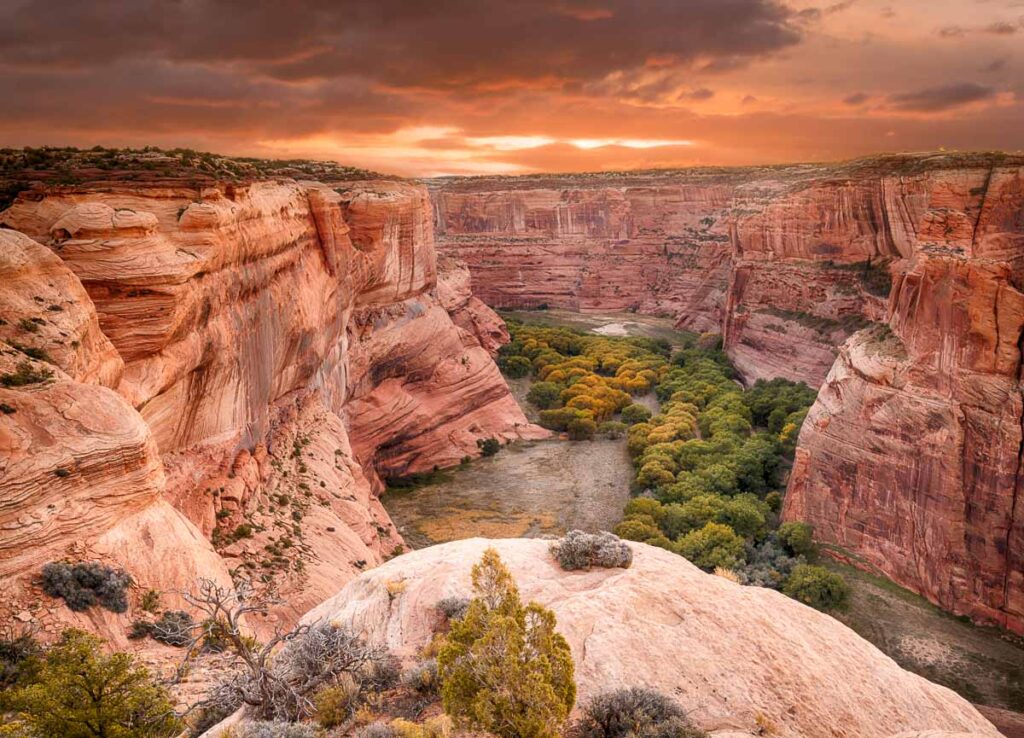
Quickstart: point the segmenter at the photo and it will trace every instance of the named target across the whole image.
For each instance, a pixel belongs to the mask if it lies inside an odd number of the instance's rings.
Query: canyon
[[[477,440],[536,440],[550,436],[524,415],[493,359],[509,335],[494,307],[666,316],[680,329],[718,335],[745,383],[780,376],[821,388],[800,434],[782,515],[811,523],[822,546],[836,558],[885,576],[957,614],[1024,634],[1024,534],[1021,345],[1024,326],[1024,158],[989,153],[875,157],[845,164],[500,178],[445,178],[416,182],[332,171],[150,172],[141,177],[89,170],[74,184],[43,177],[24,182],[0,214],[0,573],[6,589],[0,617],[51,637],[69,624],[87,628],[128,649],[127,626],[147,591],[161,591],[169,608],[202,577],[226,584],[249,578],[272,586],[281,601],[252,626],[260,635],[293,625],[306,613],[394,619],[423,617],[400,601],[384,613],[377,588],[389,576],[425,581],[429,596],[464,578],[479,541],[400,556],[408,548],[379,499],[387,479],[452,466],[479,454]],[[717,643],[722,666],[664,678],[711,685],[708,727],[745,736],[764,705],[790,735],[817,721],[849,719],[864,736],[927,728],[991,732],[968,706],[895,668],[841,626],[781,597],[701,575],[682,559],[643,547],[637,569],[608,589],[650,603],[662,620],[683,617],[655,592],[661,586],[708,617],[717,608],[737,619],[687,636],[678,661],[697,643]],[[763,704],[729,698],[728,686],[750,664],[728,661],[747,649],[772,650],[772,642],[743,643],[726,634],[762,627],[783,609],[787,618],[775,664],[811,656],[785,651],[808,632],[824,645],[842,641],[847,674],[886,673],[894,691],[822,716],[828,691],[808,683],[836,671],[816,661],[806,668],[796,713],[779,708],[793,691],[771,693],[768,675],[754,680]],[[525,588],[557,610],[583,666],[584,686],[643,674],[642,660],[617,655],[666,638],[617,628],[594,639],[585,599],[608,573],[566,577],[539,565],[539,543],[500,543]],[[124,567],[134,580],[127,618],[98,608],[76,613],[40,592],[39,568],[62,558]],[[923,700],[937,712],[915,711]]]
[[[170,593],[193,587],[200,576],[227,583],[243,573],[275,586],[283,602],[259,628],[286,626],[352,576],[402,550],[403,544],[377,498],[384,476],[428,470],[477,453],[476,439],[546,436],[523,416],[489,354],[503,338],[503,323],[470,294],[465,270],[443,258],[439,275],[427,194],[422,187],[395,181],[357,181],[334,187],[282,178],[236,183],[165,177],[158,182],[97,181],[75,187],[37,184],[0,213],[0,374],[5,375],[0,422],[0,576],[6,584],[0,617],[52,633],[68,623],[88,626],[124,646],[124,620],[99,609],[76,614],[40,596],[34,579],[44,562],[66,558],[103,561],[127,569],[139,594],[150,589]]]
[[[559,308],[593,312],[623,310],[671,316],[680,328],[721,333],[725,349],[746,382],[778,376],[822,388],[802,430],[783,513],[787,519],[808,521],[836,556],[882,574],[952,611],[1024,633],[1024,506],[1019,502],[1022,471],[1021,339],[1024,334],[1024,156],[940,153],[886,156],[833,165],[430,180],[440,250],[467,262],[478,296],[493,307]]]

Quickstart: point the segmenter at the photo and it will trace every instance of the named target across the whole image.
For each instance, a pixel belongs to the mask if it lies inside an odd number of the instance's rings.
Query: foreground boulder
[[[951,691],[906,671],[838,621],[770,590],[744,586],[704,573],[679,556],[642,544],[631,544],[635,555],[631,568],[565,572],[550,555],[547,541],[525,539],[499,540],[472,539],[440,545],[399,557],[353,580],[335,596],[304,616],[306,621],[322,619],[347,624],[406,659],[416,659],[441,618],[434,605],[444,597],[470,595],[470,570],[489,545],[495,547],[517,580],[523,596],[553,610],[574,654],[580,705],[602,690],[630,686],[649,686],[677,699],[699,726],[720,736],[761,736],[768,727],[781,737],[888,738],[897,734],[945,735],[998,736],[998,732],[968,703]]]

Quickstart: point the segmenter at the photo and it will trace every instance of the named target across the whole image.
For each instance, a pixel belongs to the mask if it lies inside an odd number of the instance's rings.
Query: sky
[[[227,154],[282,158],[321,158],[406,176],[584,171],[698,165],[740,165],[841,159],[886,151],[1024,149],[1024,0],[349,0],[0,0],[0,146],[76,145],[188,147]]]

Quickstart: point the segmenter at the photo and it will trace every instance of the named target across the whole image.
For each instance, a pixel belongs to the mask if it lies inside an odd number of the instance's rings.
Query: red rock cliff
[[[438,180],[431,183],[441,251],[459,255],[469,264],[479,294],[495,305],[560,307],[593,311],[631,309],[672,314],[683,327],[723,332],[726,350],[747,378],[782,376],[825,385],[803,428],[786,504],[786,517],[813,522],[819,538],[947,608],[1024,631],[1024,503],[1020,502],[1022,433],[1021,362],[1024,310],[1024,162],[1020,156],[942,154],[886,157],[841,165],[543,177]]]
[[[85,619],[34,595],[30,580],[43,562],[64,557],[109,560],[128,568],[141,590],[189,587],[200,574],[227,581],[229,569],[276,582],[287,603],[274,616],[289,622],[364,567],[377,564],[402,542],[378,500],[379,476],[426,470],[475,453],[478,437],[534,435],[487,352],[500,321],[483,306],[451,294],[444,277],[439,288],[429,203],[424,188],[399,182],[361,182],[338,189],[280,179],[240,185],[115,184],[30,190],[0,215],[0,347],[1,373],[15,373],[21,365],[53,376],[47,381],[0,390],[0,399],[11,412],[0,415],[0,578],[15,585],[15,596],[1,606],[45,625]],[[118,637],[121,618],[91,612],[92,626]]]
[[[930,221],[966,176],[979,188],[999,156],[939,155],[929,157],[897,156],[841,164],[749,169],[720,169],[554,176],[437,179],[430,181],[440,251],[464,259],[472,272],[475,292],[492,307],[534,307],[539,305],[591,312],[628,310],[673,316],[686,329],[722,332],[729,355],[747,378],[783,376],[819,386],[836,356],[838,346],[856,330],[885,318],[889,265],[912,255],[919,230],[935,226]]]
[[[898,267],[888,306],[888,325],[854,335],[842,348],[803,427],[785,506],[785,517],[813,522],[818,537],[862,565],[874,568],[950,610],[1024,632],[1024,505],[1021,501],[1024,409],[1021,392],[1021,343],[1024,338],[1024,166],[1013,165],[948,174],[930,186],[931,198],[921,198],[914,230],[907,234],[913,248]]]

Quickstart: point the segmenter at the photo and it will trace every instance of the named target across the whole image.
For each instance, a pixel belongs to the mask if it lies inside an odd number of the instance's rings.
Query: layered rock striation
[[[0,417],[0,576],[20,594],[2,605],[28,620],[73,619],[63,608],[23,608],[34,601],[32,579],[40,563],[64,557],[108,560],[128,569],[140,589],[182,589],[201,575],[228,582],[230,572],[272,582],[287,602],[270,619],[290,621],[359,570],[379,563],[403,544],[377,498],[383,476],[428,470],[477,453],[477,438],[535,436],[488,354],[502,338],[498,317],[438,276],[429,203],[423,187],[395,181],[350,182],[339,188],[284,179],[233,183],[168,181],[143,183],[111,182],[73,187],[36,186],[0,214],[0,368],[5,376],[27,372],[30,382],[8,379],[0,390],[6,411]]]
[[[1024,411],[1021,390],[1021,343],[1024,338],[1024,167],[1010,166],[962,173],[948,180],[943,197],[921,217],[911,252],[897,267],[885,326],[855,334],[843,345],[802,430],[786,501],[785,516],[814,523],[819,538],[837,547],[837,554],[877,570],[952,611],[1024,632],[1024,505],[1021,500]]]
[[[1021,162],[1002,155],[889,156],[844,164],[735,169],[703,169],[581,175],[430,179],[440,252],[457,256],[470,266],[477,295],[491,306],[519,308],[548,307],[594,312],[628,310],[674,317],[682,328],[723,333],[727,351],[747,379],[782,375],[817,387],[825,377],[843,341],[859,329],[885,320],[891,266],[913,254],[919,232],[940,227],[945,210],[957,207],[958,194],[984,187],[987,176],[1001,166],[1020,166]],[[966,225],[976,213],[962,209],[960,217]]]

